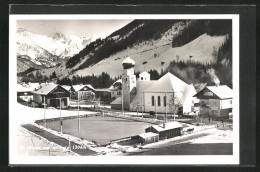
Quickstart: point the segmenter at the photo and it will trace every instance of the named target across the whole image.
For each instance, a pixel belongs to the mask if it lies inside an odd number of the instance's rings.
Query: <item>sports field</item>
[[[137,135],[145,132],[145,128],[147,128],[153,124],[142,122],[124,119],[105,116],[104,117],[100,116],[92,116],[88,117],[80,118],[80,133],[78,136],[78,118],[70,119],[63,120],[63,133],[69,134],[78,137],[83,138],[90,141],[95,141],[101,145],[106,143],[112,140],[118,139],[131,136]],[[60,131],[60,122],[61,121],[57,120],[55,121],[47,122],[47,128],[50,128],[57,131]],[[37,124],[43,125],[43,123],[39,123]]]

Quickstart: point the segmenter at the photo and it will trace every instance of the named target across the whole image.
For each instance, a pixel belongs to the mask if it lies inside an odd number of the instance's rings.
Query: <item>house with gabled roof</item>
[[[87,84],[85,85],[81,84],[79,85],[72,85],[71,92],[71,99],[76,99],[77,101],[79,97],[80,100],[87,100],[92,99],[95,95],[95,89],[91,86],[93,85]]]
[[[119,97],[121,97],[122,87],[122,79],[120,79],[116,81],[108,88],[110,90],[111,94],[111,99],[115,99]]]
[[[36,90],[32,92],[33,94],[33,102],[42,105],[47,104],[47,106],[55,107],[59,107],[61,105],[62,107],[66,107],[69,106],[70,102],[70,92],[59,85],[52,83],[44,83],[39,85],[41,86]]]
[[[193,96],[198,98],[200,102],[200,114],[204,115],[208,115],[215,118],[228,118],[230,113],[232,112],[233,91],[232,89],[225,85],[218,85],[214,86],[207,86],[195,95]]]
[[[40,85],[39,83],[32,83],[28,82],[30,83],[18,83],[17,86],[17,96],[25,101],[29,101],[33,99],[33,94],[32,92],[37,89]]]

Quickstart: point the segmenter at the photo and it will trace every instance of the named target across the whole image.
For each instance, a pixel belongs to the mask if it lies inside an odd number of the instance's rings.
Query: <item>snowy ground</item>
[[[233,132],[230,130],[210,130],[209,135],[210,133],[210,135],[195,139],[189,140],[188,142],[192,144],[197,144],[214,143],[233,143]]]
[[[139,148],[126,149],[125,153],[122,155],[228,155],[232,154],[233,136],[233,132],[228,130],[224,131],[215,129],[209,129],[211,130],[206,130],[196,133],[170,139],[164,140],[154,143],[148,144]]]
[[[16,105],[16,111],[20,114],[15,117],[15,121],[19,123],[17,124],[31,123],[35,121],[36,120],[44,119],[44,109],[42,108],[34,108],[25,106],[18,103]],[[56,109],[45,109],[45,115],[46,119],[55,118],[61,117],[60,116],[60,110]],[[73,116],[77,116],[78,114],[78,113],[77,109],[73,110],[61,110],[61,115],[62,117]],[[79,115],[92,114],[97,112],[83,111],[79,111]]]
[[[57,145],[48,143],[48,141],[45,141],[41,138],[36,136],[36,135],[31,133],[24,129],[20,128],[18,134],[18,155],[21,156],[71,156],[75,154],[68,151],[65,151],[58,146]]]

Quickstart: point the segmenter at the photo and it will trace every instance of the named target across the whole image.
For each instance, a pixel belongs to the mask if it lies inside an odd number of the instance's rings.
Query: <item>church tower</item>
[[[124,72],[122,76],[122,81],[123,101],[123,105],[125,110],[129,110],[130,108],[130,104],[134,97],[135,97],[136,93],[136,75],[134,74],[134,70],[135,62],[129,57],[122,62],[122,63],[124,70]]]

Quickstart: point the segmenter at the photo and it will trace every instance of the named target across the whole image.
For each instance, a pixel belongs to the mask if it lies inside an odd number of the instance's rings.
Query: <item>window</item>
[[[160,96],[158,96],[158,106],[161,106]]]
[[[164,96],[164,105],[166,108],[166,96]]]
[[[143,77],[141,77],[141,80],[143,80]]]
[[[152,106],[154,106],[154,96],[152,96]]]
[[[230,104],[232,104],[232,100],[230,100]]]

